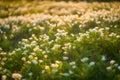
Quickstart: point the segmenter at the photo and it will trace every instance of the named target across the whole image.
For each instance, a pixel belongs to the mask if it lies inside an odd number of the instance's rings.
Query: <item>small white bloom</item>
[[[106,57],[103,55],[102,54],[101,60],[104,61],[106,60]]]
[[[22,57],[21,60],[26,61],[26,58],[24,57]]]
[[[114,64],[115,62],[115,60],[111,60],[110,63],[110,64]]]
[[[76,65],[72,66],[73,69],[77,68],[76,67]]]
[[[73,74],[73,71],[69,70],[69,74]]]
[[[37,64],[39,63],[35,60],[32,60],[33,64]]]
[[[45,72],[45,70],[41,70],[43,71],[40,73],[44,74]]]
[[[115,63],[114,66],[117,67],[118,67],[119,64]]]
[[[52,68],[56,68],[60,65],[56,64],[51,64],[51,65]]]
[[[31,72],[27,74],[30,76],[32,76],[34,74]]]
[[[26,62],[29,64],[31,64],[31,62],[29,61]]]
[[[49,66],[45,66],[45,70],[47,70],[51,68]]]
[[[23,78],[22,80],[28,80],[24,78]]]
[[[13,73],[12,76],[12,78],[17,79],[21,79],[22,77],[22,75],[18,73]]]
[[[67,77],[71,74],[67,73],[63,73],[62,75],[66,77]]]
[[[68,60],[70,58],[68,57],[63,57],[63,60]]]
[[[42,61],[44,60],[39,60],[40,63],[44,62]]]
[[[47,58],[49,56],[45,55],[44,54],[44,58]]]
[[[85,57],[81,59],[81,62],[85,62],[89,60],[89,58]]]
[[[94,63],[96,62],[91,62],[87,65],[90,67],[96,64]]]
[[[108,71],[112,69],[112,68],[113,67],[109,66],[105,68],[108,70]]]
[[[69,65],[72,65],[70,66],[75,65],[75,62],[74,61],[70,62]]]
[[[57,60],[56,59],[55,63],[60,64],[62,62]]]
[[[120,70],[120,66],[118,66],[119,71]]]

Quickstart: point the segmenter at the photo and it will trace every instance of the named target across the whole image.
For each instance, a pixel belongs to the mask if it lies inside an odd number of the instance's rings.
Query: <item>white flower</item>
[[[62,62],[57,60],[56,59],[55,63],[60,64]]]
[[[45,70],[49,70],[51,68],[49,66],[45,66]]]
[[[31,55],[28,56],[29,59],[33,59],[33,56]]]
[[[70,58],[68,57],[63,57],[63,60],[68,60]]]
[[[18,73],[13,73],[12,76],[12,78],[17,79],[21,79],[22,77],[22,75]]]
[[[47,58],[49,56],[45,55],[44,54],[44,58]]]
[[[39,63],[35,60],[32,60],[33,64],[37,64]]]
[[[85,62],[89,60],[89,58],[85,57],[81,59],[81,62]]]
[[[37,46],[32,50],[34,51],[38,51],[39,50],[39,46]]]
[[[69,70],[69,74],[73,74],[73,71]]]
[[[90,67],[96,64],[94,63],[96,62],[91,62],[87,65]]]
[[[70,62],[69,65],[72,65],[70,66],[75,65],[75,62],[74,61]]]
[[[113,67],[109,66],[105,68],[108,70],[111,70],[112,68]]]
[[[71,74],[67,73],[63,73],[62,75],[66,77],[67,77]]]
[[[55,50],[61,47],[61,45],[55,44],[52,49],[53,50]]]
[[[117,35],[116,38],[120,38],[120,35]]]
[[[31,64],[31,62],[29,61],[26,62],[29,64]]]
[[[51,65],[52,68],[56,68],[60,65],[56,64],[51,64]]]
[[[111,60],[110,63],[110,64],[114,64],[115,62],[115,60]]]
[[[39,60],[40,63],[44,62],[42,61],[44,60]]]
[[[119,64],[115,63],[114,66],[117,67],[118,67]]]
[[[27,74],[30,76],[32,76],[34,74],[31,72]]]
[[[75,69],[76,67],[76,65],[73,65],[72,68]]]
[[[24,57],[22,57],[21,60],[26,61],[26,58]]]
[[[104,61],[106,60],[106,57],[103,55],[102,54],[101,60]]]
[[[118,66],[119,71],[120,70],[120,66]]]
[[[44,74],[45,72],[45,70],[41,70],[43,71],[40,73]]]
[[[24,78],[24,79],[21,80],[28,80]]]

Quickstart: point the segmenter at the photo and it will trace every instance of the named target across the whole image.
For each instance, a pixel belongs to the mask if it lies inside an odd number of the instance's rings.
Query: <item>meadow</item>
[[[1,80],[120,80],[120,2],[89,2],[91,3],[85,2],[67,2],[61,1],[63,2],[47,1],[18,1],[8,2],[0,1],[0,74]]]

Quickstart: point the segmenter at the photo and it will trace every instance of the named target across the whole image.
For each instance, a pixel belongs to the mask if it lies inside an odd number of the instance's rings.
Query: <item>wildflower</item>
[[[116,38],[120,38],[120,35],[117,35]]]
[[[74,61],[70,62],[69,65],[72,65],[70,66],[75,65],[75,62]]]
[[[105,59],[107,58],[103,55],[101,59],[103,61],[107,60]]]
[[[73,71],[69,70],[69,74],[73,74]]]
[[[26,58],[24,57],[22,57],[21,60],[26,61]]]
[[[120,70],[120,66],[118,66],[119,71]]]
[[[116,64],[114,64],[115,67],[119,67],[118,66],[117,62]]]
[[[32,50],[34,51],[38,51],[39,50],[39,46],[37,46]]]
[[[44,54],[44,58],[47,58],[49,56],[45,55]]]
[[[110,64],[114,64],[115,62],[115,60],[111,60],[110,63]]]
[[[76,65],[73,65],[72,68],[75,69],[76,67]]]
[[[68,60],[70,58],[68,57],[63,57],[63,60]]]
[[[43,71],[40,73],[44,74],[45,72],[45,70],[41,70]]]
[[[2,75],[2,80],[6,80],[7,78],[7,76],[6,75]]]
[[[61,45],[55,44],[52,49],[53,50],[55,50],[61,47]]]
[[[22,75],[18,73],[13,73],[12,76],[12,78],[17,79],[21,80],[20,79],[22,78]]]
[[[94,63],[96,62],[91,62],[87,65],[90,67],[96,64]]]
[[[58,65],[59,64],[62,62],[57,60],[55,61]]]
[[[37,54],[33,52],[30,54],[35,55]]]
[[[27,74],[30,76],[32,76],[34,74],[31,72]]]
[[[37,64],[39,63],[35,60],[32,60],[33,64]]]
[[[42,61],[44,60],[39,60],[40,63],[44,62]]]
[[[33,56],[31,55],[29,55],[28,58],[33,59]]]
[[[66,54],[64,55],[68,54],[65,50],[63,53],[64,54]]]
[[[66,77],[67,77],[71,74],[67,73],[63,73],[62,75]]]
[[[57,64],[51,64],[51,67],[56,68],[60,65]]]
[[[31,64],[31,62],[29,61],[26,62],[29,64]]]
[[[108,71],[112,69],[112,67],[110,66],[105,68],[108,70]]]
[[[75,49],[77,47],[74,46],[71,48]]]
[[[85,57],[81,59],[81,62],[85,62],[89,60],[89,58]]]
[[[38,60],[38,58],[36,57],[33,58],[36,60]]]
[[[45,66],[45,69],[48,70],[51,68],[49,66]]]
[[[7,69],[4,69],[3,72],[6,73],[7,71]]]
[[[25,78],[21,79],[24,80],[28,80]]]

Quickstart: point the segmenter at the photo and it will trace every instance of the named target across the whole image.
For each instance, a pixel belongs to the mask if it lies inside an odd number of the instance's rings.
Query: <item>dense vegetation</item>
[[[1,1],[0,4],[0,64],[0,73],[2,80],[14,80],[12,79],[19,80],[120,80],[120,2],[105,2],[107,3],[101,2],[102,3],[96,2],[89,3],[85,2],[53,2],[47,1],[39,2],[35,1],[5,2]]]

